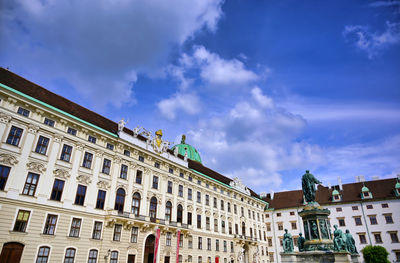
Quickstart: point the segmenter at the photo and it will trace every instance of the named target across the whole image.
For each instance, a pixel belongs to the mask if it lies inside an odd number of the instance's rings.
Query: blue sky
[[[163,129],[165,138],[178,144],[181,134],[187,134],[187,141],[198,149],[205,165],[230,177],[237,176],[258,193],[300,188],[300,177],[307,168],[326,184],[336,184],[339,175],[345,183],[353,182],[355,176],[364,175],[367,180],[375,176],[382,178],[393,177],[400,172],[400,1],[302,1],[184,0],[158,1],[104,0],[100,1],[6,0],[0,6],[0,65],[115,121],[129,118],[128,128],[133,128],[139,125],[151,130]]]

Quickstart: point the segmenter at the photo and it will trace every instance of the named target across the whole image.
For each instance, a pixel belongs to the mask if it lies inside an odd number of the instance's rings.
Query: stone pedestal
[[[359,263],[358,255],[351,255],[347,252],[315,251],[304,251],[306,252],[286,253],[281,253],[281,263],[296,263],[298,262],[309,263]]]

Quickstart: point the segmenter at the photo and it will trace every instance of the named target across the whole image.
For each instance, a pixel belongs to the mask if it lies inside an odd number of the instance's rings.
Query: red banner
[[[180,241],[180,237],[181,233],[179,229],[177,232],[177,243],[176,258],[176,263],[179,263],[179,255]]]
[[[154,256],[153,263],[156,263],[157,261],[157,254],[159,245],[160,237],[160,231],[159,227],[156,231],[155,247],[154,248]]]

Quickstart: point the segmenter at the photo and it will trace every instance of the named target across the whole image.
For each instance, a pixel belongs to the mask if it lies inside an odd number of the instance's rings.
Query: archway
[[[243,247],[244,251],[243,249],[244,256],[243,254],[244,263],[248,263],[250,262],[249,257],[249,253],[250,255],[249,251],[249,247],[246,243]]]
[[[153,263],[154,255],[155,238],[156,237],[152,234],[148,236],[145,241],[144,254],[143,259],[143,263]]]
[[[0,256],[0,263],[9,263],[7,262],[19,263],[23,252],[24,246],[23,244],[15,242],[4,243]]]

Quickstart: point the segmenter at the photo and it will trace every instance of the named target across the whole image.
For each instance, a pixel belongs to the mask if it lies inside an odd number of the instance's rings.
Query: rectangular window
[[[188,225],[192,225],[192,214],[193,213],[189,212],[187,214],[187,223]]]
[[[124,164],[121,165],[120,178],[124,179],[127,179],[128,170],[128,166]]]
[[[111,160],[104,158],[103,162],[102,173],[109,175],[110,173],[111,164]]]
[[[281,212],[277,213],[277,217],[281,217],[281,213],[279,213]]]
[[[180,248],[183,248],[183,234],[181,234],[180,237],[179,244]]]
[[[276,224],[278,225],[278,230],[283,230],[283,224],[281,223]]]
[[[130,151],[128,150],[124,150],[124,155],[130,157]]]
[[[216,251],[219,251],[219,241],[220,240],[216,239],[216,249],[215,247]]]
[[[206,230],[210,230],[210,218],[208,217],[206,217]]]
[[[43,232],[43,234],[50,235],[54,235],[57,221],[57,215],[54,215],[48,214],[45,225]]]
[[[388,208],[388,206],[389,208],[388,203],[383,203],[381,204],[382,208]]]
[[[50,200],[60,201],[62,196],[64,184],[65,182],[63,180],[55,179],[52,190]]]
[[[211,238],[207,238],[207,250],[211,250]]]
[[[271,224],[269,223],[267,223],[267,231],[271,231]]]
[[[220,203],[221,205],[220,209],[223,211],[224,209],[224,202],[222,199]],[[249,212],[250,212],[250,211],[249,210]]]
[[[179,185],[178,190],[178,195],[179,197],[183,197],[183,185]]]
[[[30,113],[30,111],[21,107],[19,107],[17,111],[17,113],[26,117],[28,117]]]
[[[156,162],[154,164],[155,169],[156,168],[160,168],[160,163]]]
[[[167,189],[167,193],[173,194],[172,193],[173,184],[172,181],[168,181]]]
[[[98,190],[98,192],[96,204],[96,208],[99,209],[104,209],[105,200],[106,196],[106,191],[100,190]]]
[[[138,227],[132,227],[131,234],[131,241],[129,242],[133,243],[137,243],[138,235]]]
[[[188,242],[188,248],[191,249],[193,248],[193,238],[190,236],[189,235]]]
[[[30,214],[30,211],[20,210],[19,209],[17,216],[13,230],[13,231],[24,232],[26,231],[27,226]]]
[[[154,189],[158,189],[158,177],[157,176],[153,176],[153,180],[152,187]]]
[[[352,209],[353,211],[358,210],[358,206],[352,206]]]
[[[69,236],[72,237],[79,237],[81,225],[82,220],[79,218],[73,218],[72,220]]]
[[[229,229],[229,234],[232,234],[232,223],[230,222],[228,223],[229,227],[228,226]]]
[[[11,168],[6,166],[0,165],[0,190],[4,190],[6,183],[7,182],[10,171]]]
[[[72,134],[70,135],[76,136],[77,132],[77,130],[70,127],[68,127],[67,132],[68,134]]]
[[[358,234],[359,236],[360,244],[366,244],[367,243],[365,234]]]
[[[82,205],[83,207],[85,198],[86,192],[86,186],[80,185],[78,185],[76,194],[75,203],[77,205]]]
[[[205,197],[205,202],[208,207],[209,205],[209,196],[207,193]]]
[[[215,196],[213,199],[213,207],[216,208],[217,208],[217,199]]]
[[[197,228],[201,228],[201,215],[198,214],[197,217]]]
[[[37,174],[31,173],[29,172],[27,177],[26,180],[23,191],[23,194],[26,195],[34,196],[37,186],[39,178],[39,175]]]
[[[384,214],[385,219],[387,224],[393,224],[393,221],[392,214]]]
[[[136,175],[136,179],[135,179],[137,184],[141,184],[142,182],[142,176],[143,172],[141,170],[137,170]]]
[[[367,209],[373,209],[373,205],[367,205],[367,207],[366,205]]]
[[[355,225],[359,226],[363,224],[362,223],[361,217],[354,217],[355,223]]]
[[[104,223],[97,221],[95,221],[93,229],[92,238],[93,239],[100,240],[101,236],[102,228],[102,224]]]
[[[55,123],[55,121],[47,118],[45,118],[44,123],[44,124],[49,126],[54,127]]]
[[[190,188],[188,188],[188,200],[192,200],[192,189]]]
[[[184,178],[184,174],[182,172],[178,175],[182,178]]]
[[[344,218],[340,218],[339,220],[338,218],[338,222],[339,226],[346,226],[345,221],[345,219]]]
[[[372,225],[376,225],[377,223],[378,225],[377,220],[375,215],[371,215],[372,216],[369,216],[371,226]]]
[[[234,204],[234,214],[237,214],[237,206],[238,205]]]
[[[11,145],[18,146],[21,139],[21,138],[23,131],[22,129],[14,126],[12,126],[10,130],[9,134],[7,138],[6,143]]]
[[[223,243],[224,248],[224,252],[227,252],[227,241],[224,240]]]
[[[91,166],[93,158],[93,154],[88,152],[85,152],[82,166],[86,168],[91,169]]]
[[[217,232],[218,232],[218,219],[216,218],[214,218],[214,231]]]
[[[48,147],[49,141],[49,139],[43,136],[39,136],[39,139],[36,146],[35,152],[41,154],[45,155]]]
[[[114,150],[114,145],[109,143],[107,143],[106,146],[106,148],[110,150]]]
[[[120,224],[115,224],[114,226],[113,241],[120,241],[121,237],[122,229],[122,225]]]
[[[336,212],[342,212],[342,208],[341,207],[337,207],[336,210]]]
[[[172,174],[174,173],[174,170],[171,168],[169,168],[169,173]]]
[[[88,137],[88,141],[95,144],[97,139],[96,137],[92,136],[89,135]]]
[[[144,162],[144,157],[139,155],[138,158],[138,159],[140,162]]]
[[[375,242],[378,243],[382,243],[382,241],[381,234],[379,233],[374,233]]]
[[[202,237],[198,237],[198,249],[202,249]]]
[[[268,238],[268,246],[271,247],[272,247],[272,238]]]
[[[200,185],[201,185],[201,180],[197,180],[197,184]]]
[[[391,232],[389,233],[391,238],[392,243],[399,243],[399,241],[398,237],[397,232]]]
[[[291,224],[292,230],[296,230],[297,229],[297,225],[296,222],[291,222]]]
[[[231,205],[228,201],[227,206],[227,210],[230,214],[231,210]],[[258,215],[259,217],[259,214]]]
[[[201,203],[201,194],[198,190],[197,193],[197,203]]]
[[[171,232],[167,232],[166,237],[166,246],[171,246],[172,233]]]
[[[188,179],[190,182],[194,180],[193,179],[192,176],[189,176]]]
[[[60,160],[68,162],[70,161],[72,152],[72,146],[71,146],[64,144],[63,147],[60,158]]]

